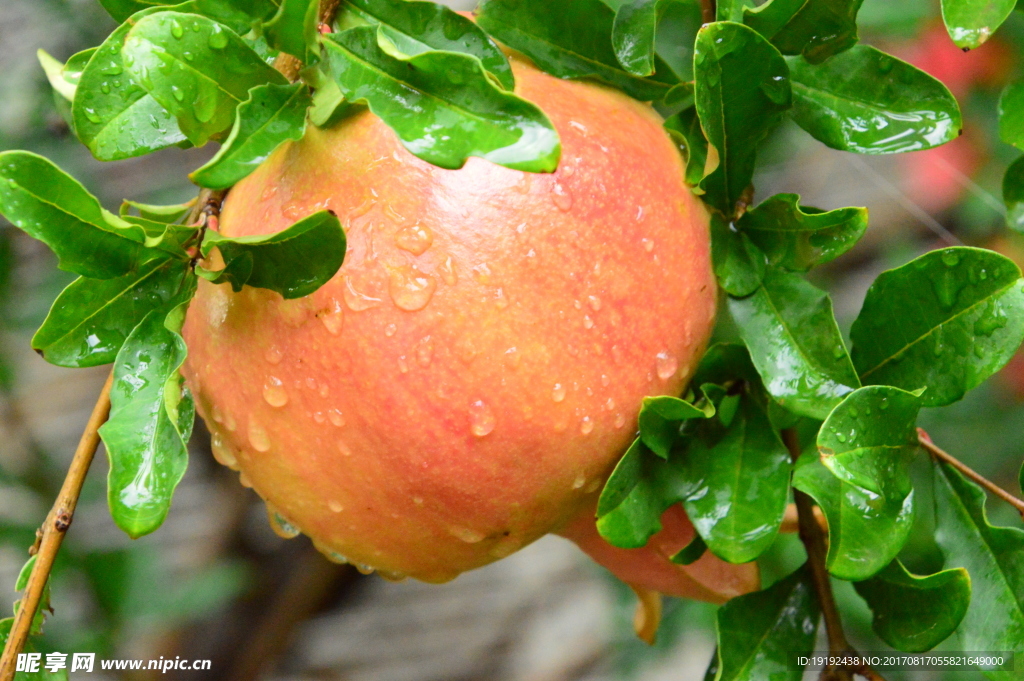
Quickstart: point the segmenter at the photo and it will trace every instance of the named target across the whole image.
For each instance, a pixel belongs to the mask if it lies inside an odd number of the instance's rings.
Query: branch
[[[948,453],[934,444],[928,434],[922,429],[918,427],[918,443],[934,457],[947,463],[978,484],[993,494],[1014,507],[1024,519],[1024,501],[1011,494],[964,464]]]
[[[71,523],[83,484],[99,443],[98,429],[107,420],[110,409],[110,391],[114,377],[112,371],[106,381],[80,440],[59,494],[38,535],[36,559],[12,626],[10,634],[0,660],[0,681],[12,681],[15,675],[17,655],[23,650],[53,564],[64,537]]]
[[[701,0],[702,18],[702,23],[705,24],[716,21],[717,13],[716,0]]]

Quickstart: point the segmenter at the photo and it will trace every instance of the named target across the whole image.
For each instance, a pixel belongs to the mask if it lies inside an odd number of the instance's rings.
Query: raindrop
[[[225,444],[223,437],[220,433],[213,433],[211,437],[211,448],[214,458],[221,464],[227,467],[237,470],[237,459],[229,446]]]
[[[667,380],[676,374],[678,367],[678,361],[675,356],[667,352],[660,352],[656,357],[656,368],[659,379]]]
[[[584,315],[583,321],[583,325],[586,329],[590,329],[594,327],[594,322],[589,315]]]
[[[183,102],[184,98],[184,92],[180,88],[176,86],[172,86],[171,89],[172,94],[175,100],[179,102]]]
[[[318,411],[312,414],[312,416],[314,421],[319,424],[323,424],[326,420],[326,417],[322,411]]]
[[[844,443],[847,441],[847,437],[845,434],[841,433],[836,433],[836,436],[839,441],[839,442]]]
[[[593,295],[589,295],[587,300],[589,305],[593,311],[600,311],[602,303],[599,297]]]
[[[394,336],[397,330],[397,326],[393,323],[386,325],[384,333],[385,333],[385,336],[390,337]]]
[[[419,344],[416,351],[417,361],[422,367],[427,367],[431,362],[433,351],[434,348],[429,336],[427,336],[420,340]]]
[[[363,311],[375,307],[381,302],[381,298],[376,298],[363,293],[355,289],[351,278],[345,276],[343,290],[343,297],[347,306],[354,312]]]
[[[460,526],[452,526],[449,530],[450,533],[457,538],[467,543],[478,543],[485,538],[485,534]]]
[[[625,424],[626,419],[624,415],[620,413],[621,414],[616,414],[614,422],[614,426],[618,429],[622,428]]]
[[[271,445],[270,440],[265,430],[257,423],[250,419],[248,427],[248,438],[250,443],[257,452],[265,452],[269,451]]]
[[[490,284],[494,281],[493,273],[490,267],[486,262],[473,267],[473,273],[476,280],[480,283],[485,285]]]
[[[481,400],[477,400],[470,405],[469,412],[471,431],[474,436],[483,437],[487,435],[493,431],[496,424],[496,419],[493,412],[487,404]]]
[[[404,227],[397,232],[395,236],[395,242],[398,247],[415,255],[420,255],[430,248],[433,240],[433,236],[430,230],[418,224]]]
[[[275,534],[285,539],[292,539],[300,534],[300,530],[277,511],[268,503],[267,506],[267,514],[270,525]]]
[[[573,202],[573,198],[570,190],[556,181],[553,186],[551,195],[553,204],[561,211],[566,212],[572,208]]]
[[[264,386],[263,391],[263,397],[268,404],[274,407],[284,407],[288,402],[288,395],[284,388],[281,380],[273,376],[269,376]]]
[[[283,357],[283,353],[279,347],[275,345],[272,345],[267,348],[264,355],[267,362],[271,364],[276,365],[280,363]]]
[[[331,499],[328,503],[328,507],[332,513],[341,513],[344,509],[343,505],[337,501]]]
[[[520,365],[521,361],[521,354],[516,347],[512,347],[505,351],[505,355],[507,359],[508,363],[512,368],[516,368]]]
[[[615,408],[615,402],[613,398],[609,397],[606,402],[605,405],[606,410],[611,411]]]
[[[586,477],[581,472],[575,479],[572,486],[573,489],[579,489],[583,487],[586,483]]]
[[[409,372],[409,368],[406,357],[407,356],[403,355],[398,358],[398,364],[400,372],[404,374]]]
[[[446,258],[443,264],[438,268],[442,279],[448,286],[454,286],[457,282],[457,278],[452,257],[449,254]]]
[[[208,44],[211,48],[216,50],[223,49],[228,44],[228,37],[222,30],[220,27],[215,25],[211,34],[208,40]]]
[[[566,393],[566,387],[560,383],[556,383],[552,391],[552,398],[555,403],[561,402],[565,399]]]
[[[86,117],[90,122],[95,123],[100,123],[102,119],[100,117],[95,111],[94,109],[86,108],[85,107],[84,112]]]
[[[584,435],[589,435],[593,431],[595,424],[591,417],[587,416],[582,419],[580,427],[580,432]]]
[[[352,452],[349,446],[342,440],[338,440],[337,445],[338,450],[342,455],[347,457],[352,455]]]
[[[960,257],[956,250],[950,249],[942,252],[940,257],[943,263],[948,267],[954,267],[958,265],[960,261]]]
[[[332,299],[329,308],[318,314],[321,321],[331,335],[339,335],[342,329],[344,320],[343,311],[341,304],[338,300]]]
[[[337,409],[332,409],[328,411],[328,418],[333,425],[337,427],[343,427],[346,423],[343,415],[341,411]]]
[[[641,242],[643,249],[647,252],[652,252],[654,248],[654,243],[652,239],[646,238],[642,238]]]
[[[184,31],[181,25],[176,20],[172,20],[170,30],[173,37],[177,39],[181,39],[184,35]]]
[[[430,276],[413,267],[403,267],[392,271],[389,284],[389,293],[396,306],[407,311],[416,311],[424,308],[429,302],[436,288],[436,281]]]

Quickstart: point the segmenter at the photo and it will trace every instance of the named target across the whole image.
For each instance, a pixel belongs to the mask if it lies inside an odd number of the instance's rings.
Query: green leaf
[[[642,407],[638,417],[640,436],[645,445],[660,458],[666,459],[673,444],[678,437],[682,421],[709,418],[715,414],[715,406],[706,399],[700,407],[682,399],[671,396],[644,397]]]
[[[484,71],[479,59],[470,55],[451,52],[427,52],[406,58],[393,57],[379,46],[376,28],[365,26],[327,35],[323,41],[332,74],[348,101],[366,101],[370,109],[392,128],[409,151],[432,164],[452,169],[461,167],[469,156],[477,156],[510,168],[532,172],[552,172],[557,166],[561,150],[557,133],[547,117],[534,105],[494,85]]]
[[[288,84],[286,78],[267,64],[236,34],[216,21],[197,15],[167,11],[142,17],[126,35],[122,52],[127,72],[162,106],[175,116],[182,131],[194,145],[199,146],[231,126],[237,105],[246,99],[251,88],[266,83]]]
[[[44,242],[58,256],[58,268],[85,276],[101,279],[116,277],[132,271],[154,254],[144,246],[146,239],[145,231],[106,211],[84,187],[45,158],[26,151],[0,152],[0,211],[8,220],[34,238]]]
[[[244,285],[274,290],[287,299],[303,297],[313,292],[334,276],[342,265],[346,248],[345,234],[336,216],[331,211],[321,211],[304,218],[277,234],[240,237],[226,237],[212,230],[207,232],[202,247],[203,256],[208,256],[214,247],[218,248],[225,263],[224,269],[216,272],[197,267],[197,273],[217,283],[230,282],[236,292]]]
[[[781,119],[782,115],[792,105],[789,72],[785,60],[771,44],[749,27],[730,22],[717,22],[703,26],[697,36],[694,57],[695,101],[702,128],[709,143],[717,152],[719,164],[700,184],[706,193],[705,200],[729,218],[736,213],[751,183],[756,157],[756,146]]]
[[[909,467],[912,459],[919,449],[916,422],[921,403],[919,395],[888,386],[868,386],[854,391],[828,415],[817,436],[817,444],[823,463],[840,480],[880,496],[888,501],[902,502],[912,489]]]
[[[794,100],[792,116],[795,122],[817,139],[832,148],[864,154],[883,154],[922,150],[943,144],[959,136],[962,126],[961,114],[955,98],[940,81],[907,63],[867,45],[857,45],[818,65],[812,65],[801,58],[789,58]]]
[[[767,270],[766,256],[746,234],[736,229],[733,223],[727,223],[718,213],[713,213],[711,217],[712,257],[713,269],[720,287],[732,296],[742,297],[748,296],[759,288]]]
[[[699,534],[695,534],[692,540],[682,549],[670,558],[671,562],[681,565],[688,565],[692,564],[702,557],[707,549],[706,543]]]
[[[162,205],[146,204],[130,200],[123,200],[119,210],[120,216],[125,219],[130,219],[132,210],[138,211],[139,217],[149,221],[166,224],[176,223],[184,220],[195,204],[194,200],[181,204],[169,205]]]
[[[288,140],[300,140],[305,132],[306,112],[312,101],[307,87],[302,82],[290,85],[278,85],[270,84],[254,87],[249,94],[249,98],[238,106],[234,125],[228,137],[216,155],[206,164],[190,174],[190,178],[200,186],[215,189],[225,189],[229,188],[251,173],[281,144]]]
[[[156,10],[163,9],[162,5],[171,4],[155,0],[99,0],[99,3],[117,22],[122,23],[127,20],[130,16],[138,12],[149,9]]]
[[[895,649],[908,652],[922,652],[930,650],[950,636],[966,614],[971,598],[971,580],[967,570],[960,568],[944,570],[933,575],[919,576],[911,574],[899,560],[895,560],[871,579],[854,583],[857,593],[867,602],[873,613],[872,629],[882,640]]]
[[[688,515],[697,531],[714,554],[732,563],[744,563],[755,559],[772,544],[782,520],[788,500],[791,465],[788,451],[771,425],[764,409],[748,396],[740,398],[738,411],[726,427],[716,420],[701,425],[689,445],[682,465],[684,477],[693,488],[684,503]]]
[[[739,219],[735,226],[765,253],[769,263],[795,271],[806,271],[817,265],[830,261],[852,248],[865,232],[868,222],[867,208],[842,208],[826,212],[818,209],[799,205],[799,194],[777,194],[767,199]]]
[[[98,430],[107,450],[110,466],[108,477],[108,501],[114,522],[133,539],[156,530],[166,517],[175,489],[185,472],[188,455],[186,444],[194,411],[192,399],[185,388],[179,370],[187,354],[185,343],[178,333],[184,314],[184,305],[168,314],[164,311],[153,311],[133,330],[119,351],[115,360],[110,419]]]
[[[593,78],[609,84],[642,101],[662,100],[679,81],[668,66],[658,56],[654,58],[654,76],[641,78],[625,70],[618,60],[611,39],[615,17],[613,10],[599,0],[565,0],[559,4],[557,12],[552,12],[550,3],[545,0],[486,0],[478,11],[477,22],[482,29],[506,45],[528,56],[541,69],[560,78]]]
[[[1016,5],[1016,0],[942,0],[941,7],[943,20],[950,36],[955,44],[965,51],[978,47],[989,39],[989,38],[1008,17]]]
[[[96,51],[81,74],[72,108],[72,114],[75,132],[96,158],[102,161],[118,160],[144,154],[187,141],[175,119],[127,74],[121,51],[128,33],[135,23],[143,17],[166,9],[162,7],[153,7],[133,16],[115,30]],[[193,7],[191,2],[176,7],[187,9]]]
[[[29,631],[30,635],[37,636],[42,634],[46,613],[51,607],[51,580],[47,578]],[[21,593],[27,589],[29,580],[37,560],[37,556],[33,554],[22,567],[16,580],[14,590]],[[20,600],[14,603],[14,614],[16,615],[22,604]]]
[[[970,575],[972,592],[970,605],[958,629],[962,649],[973,651],[1014,651],[1019,656],[1024,650],[1024,531],[1017,528],[992,526],[985,511],[985,492],[946,463],[934,462],[935,486],[934,490],[936,521],[935,539],[943,553],[946,567],[966,568]],[[1020,674],[989,674],[994,679],[1018,679]]]
[[[716,5],[717,21],[722,22],[730,22],[743,23],[744,11],[748,8],[753,8],[757,6],[756,0],[718,0]]]
[[[728,307],[742,337],[750,350],[752,360],[772,397],[790,412],[823,420],[841,400],[860,385],[834,318],[829,296],[806,281],[802,276],[770,268],[760,288],[752,295],[743,299],[729,298]]]
[[[858,40],[856,18],[863,0],[773,0],[756,8],[744,10],[743,22],[763,35],[785,55],[802,55],[810,63],[817,64],[853,46]]]
[[[1003,199],[1007,209],[1006,221],[1008,226],[1017,232],[1024,233],[1024,155],[1014,161],[1007,169],[1002,182],[1002,191]]]
[[[820,611],[809,568],[805,565],[789,576],[777,582],[768,589],[734,598],[721,607],[717,614],[717,671],[713,681],[799,681],[803,676],[803,669],[794,664],[796,657],[809,655],[814,647]]]
[[[503,89],[511,91],[515,85],[511,68],[504,54],[473,21],[438,3],[409,0],[345,0],[337,19],[339,30],[366,24],[383,27],[384,35],[405,55],[410,56],[433,50],[463,53],[479,58],[485,70],[495,77]]]
[[[927,388],[922,398],[924,407],[951,404],[998,370],[1011,358],[1024,338],[1024,285],[1019,268],[1004,256],[979,248],[953,247],[929,252],[905,265],[881,274],[869,288],[861,311],[851,330],[853,361],[864,383],[893,385],[908,390]]]
[[[50,55],[44,49],[37,49],[37,58],[44,71],[51,86],[55,92],[69,102],[73,101],[75,96],[76,85],[65,78],[64,73],[64,64]]]
[[[636,76],[649,76],[655,73],[655,60],[656,32],[658,21],[666,3],[662,0],[630,0],[619,7],[615,15],[612,32],[612,42],[617,59],[626,71]]]
[[[46,319],[33,337],[32,346],[48,363],[68,367],[89,367],[113,362],[118,351],[133,329],[153,310],[168,310],[190,298],[194,288],[194,279],[185,262],[161,259],[154,259],[141,266],[139,270],[120,277],[100,281],[83,277],[75,280],[57,297]]]
[[[664,126],[680,148],[686,160],[685,181],[692,187],[696,187],[705,176],[705,167],[707,163],[708,145],[700,126],[700,122],[695,107],[689,107],[665,120]]]
[[[315,0],[282,0],[279,8],[273,19],[265,24],[263,29],[269,45],[274,48],[292,55],[307,64],[310,62],[309,51],[317,48],[319,2]]]
[[[906,542],[913,524],[915,495],[912,490],[903,500],[893,501],[867,491],[839,479],[814,455],[803,455],[797,462],[793,477],[793,486],[811,496],[826,515],[829,531],[829,541],[826,565],[831,574],[841,579],[855,581],[868,579],[892,561]]]
[[[1000,139],[1004,142],[1024,150],[1024,83],[1016,82],[1007,85],[1001,93],[998,104],[998,126]]]

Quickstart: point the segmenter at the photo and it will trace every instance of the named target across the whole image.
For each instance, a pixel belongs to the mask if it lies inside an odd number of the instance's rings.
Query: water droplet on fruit
[[[257,452],[268,452],[271,446],[269,437],[264,429],[254,421],[250,420],[248,427],[248,438],[250,443]]]
[[[594,327],[594,322],[589,315],[584,315],[583,321],[583,325],[585,329],[590,329]]]
[[[279,347],[275,345],[271,345],[266,350],[264,356],[267,362],[271,364],[276,365],[280,363],[283,357],[283,353]]]
[[[319,424],[323,424],[326,420],[326,417],[322,411],[318,411],[312,414],[312,416],[314,421]]]
[[[433,235],[429,229],[418,224],[402,227],[395,233],[395,242],[398,247],[415,255],[420,255],[430,248],[433,240]]]
[[[351,448],[342,440],[337,440],[337,447],[339,451],[342,455],[347,457],[352,455]]]
[[[494,283],[494,274],[490,267],[487,263],[482,263],[472,268],[474,277],[479,283],[487,285],[493,283]]]
[[[400,372],[404,374],[409,372],[409,368],[405,354],[398,358],[398,364]]]
[[[575,479],[572,486],[573,489],[580,489],[585,485],[586,481],[586,477],[581,472]]]
[[[617,429],[621,429],[625,424],[626,420],[623,414],[620,413],[615,415],[614,426]]]
[[[384,332],[386,337],[390,337],[394,336],[397,330],[397,326],[393,323],[386,325]]]
[[[274,407],[284,407],[288,402],[288,395],[284,388],[281,380],[273,376],[269,376],[265,384],[263,390],[263,397],[268,404]]]
[[[424,503],[423,497],[413,497],[413,502],[418,506],[422,506]]]
[[[436,288],[436,281],[429,275],[422,272],[415,267],[407,266],[396,269],[391,272],[389,286],[389,293],[396,306],[407,311],[416,311],[424,308],[429,302],[433,295]]]
[[[239,482],[243,487],[248,488],[252,488],[253,486],[247,474],[244,471],[239,473]]]
[[[613,398],[610,397],[606,400],[605,405],[605,409],[609,411],[610,411],[614,410],[615,406],[615,402]]]
[[[343,297],[346,304],[351,311],[358,312],[370,309],[380,304],[382,300],[359,291],[355,288],[352,279],[346,276],[344,279],[343,292]]]
[[[552,391],[552,398],[555,403],[561,402],[565,399],[566,393],[566,387],[560,383],[556,383]]]
[[[346,423],[343,415],[341,411],[337,409],[332,409],[328,411],[328,418],[333,425],[337,427],[343,427]]]
[[[339,335],[342,329],[344,320],[343,309],[340,302],[333,298],[328,308],[318,313],[319,318],[331,335]]]
[[[509,306],[509,301],[502,287],[495,289],[494,296],[495,303],[499,309],[505,309]]]
[[[485,534],[460,526],[452,526],[449,530],[450,533],[457,538],[467,543],[478,543],[485,538]]]
[[[561,211],[566,212],[572,208],[573,202],[573,197],[569,189],[563,186],[561,183],[555,182],[553,186],[551,195],[553,204]]]
[[[667,352],[660,352],[656,357],[656,368],[658,377],[663,380],[667,380],[676,374],[678,367],[678,361],[675,356]]]
[[[369,575],[374,572],[374,568],[370,565],[357,563],[351,563],[361,574],[365,575]]]
[[[300,535],[300,530],[275,509],[268,503],[267,506],[267,514],[270,525],[275,534],[285,539],[290,539]]]
[[[423,367],[427,367],[431,362],[434,348],[429,335],[420,340],[416,350],[417,362]]]
[[[603,374],[602,374],[600,379],[601,381],[602,386],[606,387],[610,385],[610,379],[607,375]]]
[[[654,243],[652,239],[646,238],[642,238],[641,241],[642,246],[646,252],[652,252],[654,248]]]
[[[237,470],[237,460],[230,447],[225,443],[222,435],[218,431],[211,434],[211,448],[214,458],[221,464],[232,469]]]
[[[591,417],[587,416],[581,420],[580,430],[581,434],[586,435],[590,434],[593,431],[595,424]]]
[[[470,427],[473,435],[479,437],[483,437],[489,434],[494,430],[496,423],[496,419],[494,414],[490,407],[482,400],[477,400],[470,405],[469,409]]]
[[[596,312],[600,310],[602,305],[601,301],[599,297],[593,295],[589,295],[587,299],[588,303],[592,310]]]
[[[447,256],[444,262],[438,269],[442,279],[448,286],[454,286],[457,282],[457,275],[455,271],[453,260],[451,256]]]
[[[343,505],[337,501],[331,499],[328,503],[328,508],[334,513],[341,513],[344,509]]]

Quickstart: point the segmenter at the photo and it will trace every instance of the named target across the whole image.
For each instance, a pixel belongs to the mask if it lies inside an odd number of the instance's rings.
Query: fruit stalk
[[[965,476],[978,484],[993,494],[1014,507],[1024,519],[1024,501],[1016,497],[978,473],[933,443],[929,435],[922,429],[918,427],[918,442],[930,455],[954,467]]]

